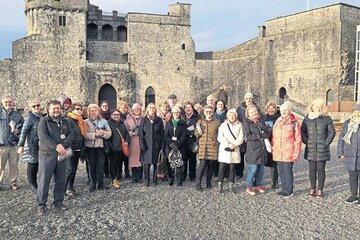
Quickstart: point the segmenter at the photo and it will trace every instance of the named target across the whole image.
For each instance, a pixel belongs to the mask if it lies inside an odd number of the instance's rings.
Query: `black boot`
[[[218,189],[219,193],[223,193],[223,182],[218,182]]]

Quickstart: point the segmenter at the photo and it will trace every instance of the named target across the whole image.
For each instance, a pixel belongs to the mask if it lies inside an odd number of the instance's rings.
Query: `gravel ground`
[[[90,193],[86,184],[84,165],[80,165],[80,171],[76,180],[77,189],[82,195],[68,199],[64,202],[70,209],[65,212],[57,212],[50,207],[46,215],[41,217],[36,216],[35,196],[25,182],[26,165],[21,162],[19,183],[22,189],[15,192],[6,189],[0,192],[1,196],[0,209],[0,239],[157,239],[272,239],[359,239],[360,227],[360,208],[355,204],[350,205],[343,203],[350,193],[347,174],[343,169],[341,162],[333,158],[327,166],[327,179],[324,199],[308,198],[309,185],[306,161],[302,160],[295,166],[295,196],[285,199],[278,196],[275,191],[269,190],[264,194],[253,196],[246,195],[244,179],[239,180],[236,184],[236,194],[231,194],[226,190],[224,194],[219,194],[215,188],[198,193],[195,189],[195,184],[187,181],[183,187],[169,187],[166,182],[160,182],[158,186],[147,187],[125,181],[123,187],[119,190],[112,189]],[[265,186],[270,187],[269,169],[266,169]],[[52,193],[49,193],[49,203],[52,203]],[[335,143],[333,143],[332,150],[335,157]]]

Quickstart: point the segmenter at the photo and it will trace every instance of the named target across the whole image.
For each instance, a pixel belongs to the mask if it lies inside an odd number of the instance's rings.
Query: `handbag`
[[[167,178],[168,174],[168,165],[166,159],[165,153],[164,153],[162,149],[159,153],[157,165],[157,178],[160,179],[165,180]]]
[[[121,145],[123,154],[127,157],[129,157],[129,147],[126,143],[125,139],[123,138],[121,133],[118,128],[116,128],[121,138]]]
[[[180,151],[177,151],[171,150],[168,157],[171,169],[172,168],[176,168],[183,167],[184,163]]]

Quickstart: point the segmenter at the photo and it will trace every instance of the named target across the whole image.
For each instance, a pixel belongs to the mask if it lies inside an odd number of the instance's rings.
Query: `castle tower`
[[[88,0],[25,0],[25,11],[27,23],[27,36],[35,34],[47,34],[62,27],[72,28],[70,27],[76,28],[80,31],[86,31],[84,26],[84,29],[79,28],[78,21],[83,20],[85,25],[86,19],[86,13],[89,5]]]
[[[27,25],[27,37],[19,40],[13,43],[13,58],[16,63],[16,78],[22,86],[37,86],[33,94],[28,97],[44,100],[57,98],[62,94],[69,96],[75,101],[81,101],[84,97],[84,92],[82,73],[86,65],[86,31],[88,0],[25,0],[25,10]],[[26,87],[24,87],[24,92],[18,94],[21,96],[27,96]],[[21,70],[26,66],[26,71]]]

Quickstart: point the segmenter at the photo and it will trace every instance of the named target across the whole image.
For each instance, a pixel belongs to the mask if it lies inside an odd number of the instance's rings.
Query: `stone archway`
[[[145,92],[145,106],[146,108],[148,104],[152,102],[153,103],[155,103],[155,92],[154,90],[151,86],[147,88]]]
[[[286,89],[283,87],[282,86],[279,90],[279,101],[281,101],[280,104],[281,104],[285,101],[285,97],[287,93]]]
[[[116,109],[117,107],[117,93],[114,87],[110,84],[105,84],[100,88],[99,92],[99,96],[98,98],[99,102],[99,106],[101,102],[105,100],[108,101],[110,109]]]

